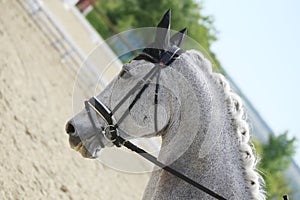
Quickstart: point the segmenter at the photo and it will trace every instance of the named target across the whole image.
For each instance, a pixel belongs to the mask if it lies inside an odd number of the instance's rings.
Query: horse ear
[[[155,41],[156,46],[157,44],[158,49],[166,49],[169,47],[170,39],[170,30],[171,14],[171,10],[169,9],[164,15],[163,17],[157,26]]]
[[[172,36],[170,40],[171,45],[174,45],[178,47],[182,47],[181,46],[184,42],[186,36],[187,30],[187,28],[185,28],[181,30]]]

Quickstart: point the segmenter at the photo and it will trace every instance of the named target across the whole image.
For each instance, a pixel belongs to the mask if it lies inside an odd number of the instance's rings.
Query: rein
[[[126,117],[130,112],[130,111],[135,104],[140,98],[143,93],[149,86],[151,81],[155,76],[157,77],[156,82],[154,103],[155,107],[154,114],[154,128],[156,132],[158,131],[157,122],[157,107],[158,99],[159,83],[160,73],[161,69],[167,67],[170,63],[176,59],[176,56],[180,55],[183,51],[179,48],[174,46],[167,51],[162,55],[160,60],[157,60],[146,54],[141,55],[150,59],[155,62],[155,66],[124,96],[112,111],[107,107],[99,100],[95,97],[90,98],[88,101],[85,101],[85,105],[87,112],[90,112],[89,106],[105,121],[106,125],[102,133],[107,140],[113,144],[118,147],[124,146],[129,149],[137,153],[149,161],[165,170],[175,176],[179,178],[192,185],[198,189],[208,194],[217,199],[222,200],[226,200],[226,199],[213,191],[207,188],[174,169],[164,164],[157,160],[157,158],[120,136],[119,132],[123,131],[117,127]],[[130,96],[139,89],[140,89],[138,93],[128,108],[123,114],[117,122],[113,115]]]

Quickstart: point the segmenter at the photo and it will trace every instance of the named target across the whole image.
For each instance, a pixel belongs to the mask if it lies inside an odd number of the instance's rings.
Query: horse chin
[[[89,151],[87,149],[84,145],[80,145],[82,146],[77,150],[84,158],[94,159],[98,157],[97,154],[97,150],[92,153]]]

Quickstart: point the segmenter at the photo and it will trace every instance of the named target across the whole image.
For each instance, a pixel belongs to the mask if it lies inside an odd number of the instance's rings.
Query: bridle
[[[102,131],[101,131],[105,139],[112,143],[117,147],[124,146],[140,155],[151,162],[167,171],[177,177],[183,180],[197,188],[202,191],[220,200],[227,200],[221,196],[191,179],[181,173],[170,167],[160,162],[153,156],[147,152],[133,144],[129,141],[120,136],[119,132],[123,132],[119,127],[119,126],[129,113],[132,108],[139,99],[144,92],[149,86],[152,80],[155,76],[157,77],[156,82],[154,102],[155,107],[154,112],[154,128],[156,133],[158,131],[157,124],[157,110],[158,98],[159,84],[160,72],[163,68],[167,67],[180,55],[185,51],[182,50],[178,46],[173,46],[166,51],[165,51],[159,59],[153,58],[150,54],[143,53],[135,59],[144,59],[150,61],[156,65],[139,81],[136,84],[118,103],[112,111],[107,106],[94,96],[87,101],[85,101],[85,107],[88,113],[90,111],[90,107],[103,119],[106,125]],[[121,116],[117,121],[114,117],[114,114],[124,103],[134,92],[138,91],[138,93],[130,104],[128,108]]]

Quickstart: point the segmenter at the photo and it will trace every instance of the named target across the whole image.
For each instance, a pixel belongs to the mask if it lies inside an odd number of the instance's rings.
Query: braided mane
[[[225,98],[227,103],[229,113],[231,117],[232,125],[238,141],[239,141],[240,159],[242,163],[242,167],[244,171],[245,179],[248,185],[248,187],[254,199],[261,200],[266,200],[265,193],[263,189],[265,183],[262,177],[258,172],[256,167],[258,160],[255,154],[255,150],[253,145],[250,139],[250,127],[247,121],[247,117],[244,106],[243,102],[239,95],[234,92],[231,88],[230,84],[222,74],[212,71],[212,66],[210,61],[201,55],[200,56],[203,61],[203,65],[207,70],[210,74],[212,79],[224,89]],[[200,52],[194,51],[198,54]]]

